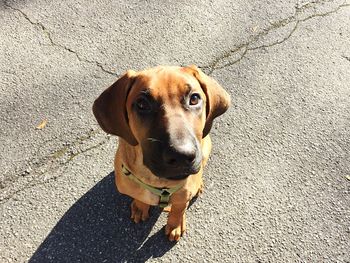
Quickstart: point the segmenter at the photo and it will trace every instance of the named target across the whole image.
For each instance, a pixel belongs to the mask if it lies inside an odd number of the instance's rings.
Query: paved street
[[[319,0],[245,1],[241,0],[139,1],[66,0],[62,1],[27,0],[1,0],[0,5],[0,227],[0,262],[268,262],[350,262],[350,2]],[[203,195],[193,202],[187,212],[187,233],[178,243],[170,243],[163,234],[167,216],[155,207],[148,222],[136,225],[128,218],[131,199],[116,192],[113,183],[113,159],[117,144],[116,137],[106,135],[97,124],[91,110],[94,99],[128,69],[139,70],[158,65],[184,65],[195,64],[219,82],[231,95],[232,107],[214,123],[212,130],[213,151],[204,175],[205,187]]]

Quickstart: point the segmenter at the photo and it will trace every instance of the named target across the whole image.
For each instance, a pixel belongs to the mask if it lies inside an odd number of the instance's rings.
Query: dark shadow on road
[[[171,249],[174,243],[169,242],[164,234],[164,229],[162,229],[152,236],[148,238],[152,228],[160,215],[160,208],[151,208],[150,215],[150,219],[146,222],[139,224],[134,224],[130,219],[130,212],[129,207],[132,200],[128,197],[120,194],[115,190],[114,183],[114,176],[113,172],[98,183],[74,204],[64,215],[36,251],[29,261],[30,263],[41,262],[144,262],[148,259],[162,256],[166,252]]]

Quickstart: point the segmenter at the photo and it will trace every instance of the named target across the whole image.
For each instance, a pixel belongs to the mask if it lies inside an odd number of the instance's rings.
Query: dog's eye
[[[138,110],[139,111],[144,113],[147,112],[151,111],[151,105],[150,103],[146,98],[142,97],[140,98],[138,98],[135,103]]]
[[[192,106],[196,105],[200,102],[201,98],[199,94],[195,93],[193,93],[190,97],[189,104]]]

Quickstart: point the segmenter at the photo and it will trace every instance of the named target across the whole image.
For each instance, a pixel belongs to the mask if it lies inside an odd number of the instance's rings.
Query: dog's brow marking
[[[186,89],[187,87],[186,94],[192,93],[191,92],[193,89],[191,85],[187,83],[188,84],[185,84]]]

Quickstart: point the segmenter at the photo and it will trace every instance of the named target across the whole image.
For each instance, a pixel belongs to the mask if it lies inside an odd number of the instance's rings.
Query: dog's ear
[[[128,119],[126,107],[126,102],[129,91],[134,81],[136,76],[136,72],[130,70],[121,77],[111,86],[102,93],[95,101],[93,105],[93,112],[95,117],[102,129],[106,132],[110,134],[116,135],[124,139],[130,144],[134,146],[138,144],[138,143],[131,131],[128,123]]]
[[[219,116],[223,114],[227,110],[230,105],[231,101],[229,94],[213,79],[205,74],[200,69],[193,65],[186,67],[185,69],[193,74],[200,84],[203,90],[206,95],[207,100],[206,105],[206,121],[205,126],[203,132],[203,138],[210,132],[212,125],[214,119]]]

